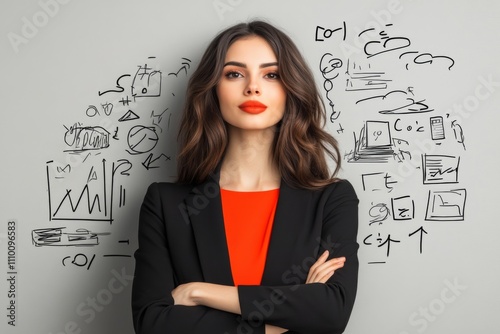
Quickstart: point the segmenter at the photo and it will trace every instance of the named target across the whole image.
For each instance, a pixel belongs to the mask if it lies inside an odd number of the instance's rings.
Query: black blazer
[[[293,333],[342,333],[347,323],[355,300],[358,270],[357,217],[358,200],[351,184],[346,181],[340,181],[316,191],[292,188],[282,181],[263,277],[260,286],[238,286],[238,292],[242,316],[202,306],[185,306],[175,305],[170,292],[179,284],[198,281],[227,285],[233,285],[222,212],[218,176],[212,176],[204,183],[194,186],[171,183],[154,183],[149,187],[140,211],[139,234],[139,247],[135,254],[136,264],[132,295],[132,305],[135,331],[142,334],[193,333],[264,333],[265,322],[288,329]],[[330,251],[330,257],[346,256],[345,266],[334,273],[327,283],[304,284],[310,267],[326,248]]]

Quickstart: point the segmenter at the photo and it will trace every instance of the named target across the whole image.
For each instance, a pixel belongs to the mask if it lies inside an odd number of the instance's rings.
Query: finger
[[[322,254],[310,268],[308,274],[306,281],[310,278],[312,271],[313,273],[315,269],[322,264],[327,260],[329,254],[328,250],[325,250]]]
[[[344,266],[344,262],[336,262],[326,266],[325,266],[321,268],[315,274],[315,282],[325,282],[333,275],[335,271],[343,267]]]
[[[308,277],[306,283],[310,283],[317,282],[324,276],[331,271],[334,271],[340,268],[342,268],[345,262],[345,258],[334,258],[316,267],[309,271]]]
[[[321,267],[325,265],[329,253],[327,249],[310,268],[308,274],[306,281],[306,283],[314,282],[316,278],[316,274]],[[328,261],[337,261],[341,258],[335,258],[330,260]]]

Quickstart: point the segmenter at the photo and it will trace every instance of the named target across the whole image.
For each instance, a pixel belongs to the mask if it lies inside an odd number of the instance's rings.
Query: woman
[[[178,179],[177,183],[158,183],[150,185],[141,209],[133,295],[134,326],[138,333],[341,333],[347,324],[354,302],[357,284],[357,197],[351,185],[332,176],[328,169],[325,153],[337,163],[333,176],[339,169],[339,152],[336,140],[321,128],[325,119],[324,110],[311,73],[295,45],[284,33],[267,23],[255,21],[234,26],[222,32],[210,43],[189,83],[185,108],[179,134]]]

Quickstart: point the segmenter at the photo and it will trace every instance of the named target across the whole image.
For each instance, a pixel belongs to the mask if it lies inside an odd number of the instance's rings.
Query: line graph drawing
[[[460,157],[456,156],[446,155],[431,155],[423,154],[422,157],[423,184],[435,184],[458,183],[459,173]]]
[[[57,175],[52,175],[50,166],[54,161],[48,161],[46,165],[46,171],[48,194],[48,201],[49,221],[99,221],[113,223],[113,214],[114,196],[117,177],[122,176],[128,177],[132,165],[127,159],[121,159],[112,163],[110,167],[106,160],[102,159],[100,166],[94,165],[90,166],[87,174],[82,170],[81,178],[74,177],[63,187],[58,183],[53,183]],[[125,188],[120,185],[120,206],[124,206]]]
[[[465,209],[467,193],[466,189],[453,189],[451,190],[430,190],[428,196],[428,200],[425,220],[430,221],[463,221],[465,216]]]

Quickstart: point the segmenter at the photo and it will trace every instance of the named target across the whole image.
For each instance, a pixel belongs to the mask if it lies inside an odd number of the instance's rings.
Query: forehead
[[[228,50],[226,54],[225,60],[228,61],[236,61],[234,60],[243,61],[244,60],[249,63],[254,62],[274,62],[278,60],[273,50],[267,41],[263,38],[259,36],[249,36],[247,37],[241,38],[232,43]]]

